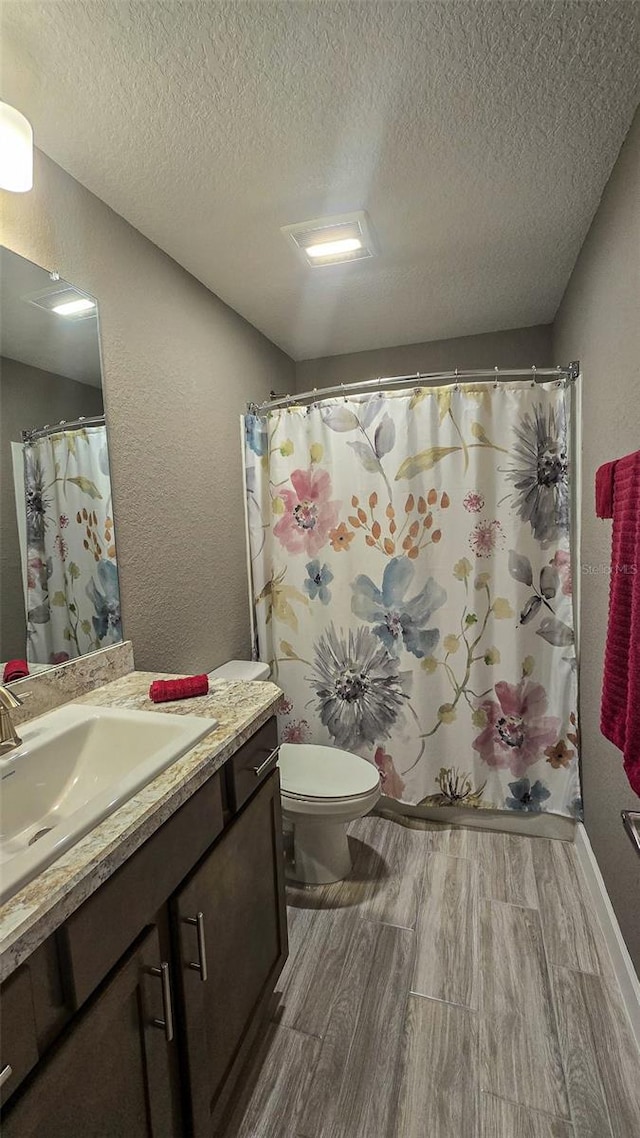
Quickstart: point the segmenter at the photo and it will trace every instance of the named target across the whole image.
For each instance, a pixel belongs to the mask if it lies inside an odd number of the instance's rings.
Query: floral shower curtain
[[[106,432],[104,424],[49,434],[24,445],[25,500],[27,531],[27,659],[31,662],[56,664],[122,640],[116,552]]]
[[[245,417],[245,456],[252,580],[259,657],[270,664],[285,696],[280,715],[280,739],[330,744],[359,754],[379,767],[385,794],[408,803],[581,815],[576,719],[577,686],[571,590],[569,454],[569,395],[563,381],[524,382],[421,389],[342,398]]]

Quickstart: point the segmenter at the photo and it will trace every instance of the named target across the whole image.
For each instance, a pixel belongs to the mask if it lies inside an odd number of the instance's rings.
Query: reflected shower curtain
[[[527,382],[422,389],[336,399],[245,417],[245,457],[252,581],[259,658],[269,663],[285,695],[279,717],[281,740],[328,744],[360,754],[379,768],[385,794],[406,803],[581,815],[576,719],[577,692],[570,563],[569,396],[563,381]]]
[[[106,429],[100,425],[53,433],[24,444],[24,463],[27,548],[27,660],[36,663],[56,664],[122,640],[118,579]]]

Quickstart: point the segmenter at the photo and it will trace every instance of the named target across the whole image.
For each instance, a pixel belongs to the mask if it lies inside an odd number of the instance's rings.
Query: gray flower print
[[[330,624],[315,645],[314,673],[308,680],[316,692],[319,717],[339,747],[350,749],[365,743],[373,743],[388,736],[408,696],[409,674],[400,672],[398,661],[384,646],[372,631],[362,626],[345,634]]]
[[[52,502],[45,496],[44,473],[40,460],[33,455],[30,451],[25,449],[24,456],[25,486],[25,496],[27,539],[29,545],[38,549],[44,547],[44,536],[46,524],[46,513]]]
[[[569,498],[567,433],[564,407],[547,409],[539,404],[532,412],[524,415],[516,431],[517,441],[514,448],[517,465],[506,472],[516,489],[515,503],[518,514],[524,522],[530,523],[534,536],[544,548],[569,532]]]

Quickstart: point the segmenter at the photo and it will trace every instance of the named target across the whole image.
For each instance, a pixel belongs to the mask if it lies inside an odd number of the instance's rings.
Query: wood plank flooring
[[[412,990],[418,994],[470,1007],[475,1007],[474,983],[476,971],[475,964],[475,936],[477,893],[477,879],[474,864],[469,860],[435,852],[426,852],[422,902],[416,926],[416,958]]]
[[[291,953],[279,983],[272,1025],[249,1061],[243,1092],[220,1138],[640,1138],[640,1059],[614,978],[607,951],[573,847],[556,841],[452,828],[416,819],[368,817],[350,827],[353,871],[346,881],[319,888],[288,888]]]

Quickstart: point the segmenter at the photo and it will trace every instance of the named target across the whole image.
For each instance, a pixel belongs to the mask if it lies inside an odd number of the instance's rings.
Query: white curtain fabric
[[[27,547],[26,524],[24,467],[24,444],[17,442],[11,442],[11,452],[13,472],[15,501],[18,537],[21,570],[25,608],[27,612],[28,593],[27,580]]]
[[[333,400],[245,417],[246,484],[258,654],[271,665],[285,696],[280,715],[281,740],[330,744],[359,754],[379,767],[385,794],[405,802],[581,816],[576,713],[577,691],[571,588],[568,394],[562,381],[422,389]]]
[[[122,640],[116,552],[106,432],[104,424],[51,434],[24,445],[24,471],[27,550],[27,660],[42,664],[55,664]]]

